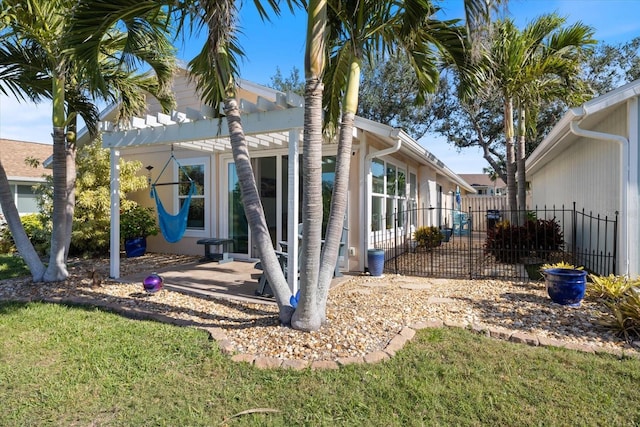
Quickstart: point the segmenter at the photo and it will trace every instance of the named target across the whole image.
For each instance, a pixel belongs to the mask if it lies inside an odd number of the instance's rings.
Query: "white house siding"
[[[573,142],[561,152],[557,154],[540,169],[527,177],[531,184],[533,208],[567,207],[571,208],[574,201],[577,208],[612,218],[620,208],[620,145],[614,142],[574,137]],[[626,135],[626,108],[623,104],[592,129],[596,131],[621,135]]]

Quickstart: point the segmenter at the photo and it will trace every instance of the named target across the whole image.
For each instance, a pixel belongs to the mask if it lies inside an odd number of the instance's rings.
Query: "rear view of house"
[[[113,165],[118,157],[140,160],[146,167],[149,181],[167,184],[157,187],[159,197],[168,211],[177,212],[189,196],[189,186],[170,184],[183,182],[186,176],[195,181],[196,193],[191,195],[186,233],[178,242],[170,243],[160,235],[149,239],[149,247],[151,251],[190,254],[200,254],[204,248],[196,243],[201,239],[220,238],[231,241],[227,247],[234,260],[250,260],[258,258],[244,212],[225,119],[214,118],[212,110],[201,102],[183,69],[175,76],[174,87],[177,96],[178,110],[168,115],[161,113],[158,105],[150,101],[147,117],[134,119],[128,129],[119,130],[105,124],[103,146],[111,149]],[[475,193],[474,189],[403,131],[356,116],[347,211],[338,268],[343,271],[364,271],[367,266],[367,250],[391,227],[390,218],[417,207],[437,207],[453,205],[453,192],[458,188],[464,193]],[[302,195],[299,160],[301,154],[304,120],[303,99],[295,94],[281,92],[246,81],[240,81],[238,96],[246,139],[250,149],[253,168],[274,249],[297,248],[298,225],[301,221],[299,205]],[[335,157],[338,149],[335,141],[326,141],[323,147],[323,205],[328,208],[335,175]],[[147,191],[129,195],[143,205],[155,206]],[[401,225],[403,232],[408,233],[415,229],[417,218],[407,218]],[[116,236],[119,211],[112,211],[112,239]],[[117,262],[112,252],[112,275],[118,278]],[[441,219],[434,217],[418,219],[438,226]],[[112,166],[112,173],[117,174],[117,168]],[[112,248],[119,242],[112,240]]]

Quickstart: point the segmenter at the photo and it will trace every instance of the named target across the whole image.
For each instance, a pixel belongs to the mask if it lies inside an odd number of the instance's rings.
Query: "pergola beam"
[[[165,144],[198,141],[223,138],[228,138],[229,134],[225,118],[216,118],[185,122],[162,126],[147,126],[142,128],[103,133],[103,147],[107,148],[139,146],[157,144]],[[304,108],[292,108],[290,109],[253,113],[241,116],[245,135],[255,135],[282,132],[298,127],[304,120]],[[187,119],[186,115],[178,113],[172,119]],[[158,115],[158,122],[162,123],[167,119]]]

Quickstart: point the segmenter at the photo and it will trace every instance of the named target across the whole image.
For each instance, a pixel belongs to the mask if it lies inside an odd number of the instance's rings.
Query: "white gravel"
[[[232,352],[272,358],[314,361],[359,357],[384,349],[389,342],[405,326],[421,322],[440,321],[450,325],[469,326],[476,328],[500,328],[514,332],[520,331],[538,336],[615,351],[619,350],[632,351],[633,347],[600,325],[598,320],[603,308],[598,302],[585,300],[578,309],[551,303],[542,282],[523,283],[488,280],[451,280],[396,276],[377,278],[362,276],[352,278],[331,291],[327,311],[328,323],[317,332],[307,333],[280,326],[277,321],[277,309],[274,305],[252,304],[189,295],[164,289],[153,295],[143,293],[139,284],[122,284],[107,280],[95,283],[84,270],[78,269],[72,278],[60,284],[34,284],[28,279],[5,280],[0,285],[0,300],[53,300],[81,298],[103,305],[120,306],[134,311],[160,314],[171,320],[179,319],[184,324],[205,327],[225,337]]]

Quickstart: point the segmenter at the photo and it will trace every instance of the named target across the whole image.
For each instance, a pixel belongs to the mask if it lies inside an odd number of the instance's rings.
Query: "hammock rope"
[[[174,243],[181,240],[186,230],[189,210],[191,199],[196,192],[196,187],[195,183],[189,176],[184,168],[180,164],[173,154],[173,148],[171,155],[167,162],[151,187],[151,197],[155,199],[158,215],[158,219],[161,232],[166,241],[170,243]],[[189,192],[177,214],[170,214],[164,207],[157,192],[156,186],[167,185],[179,185],[185,183],[190,183]],[[177,164],[179,169],[187,177],[188,181],[183,181],[163,183],[157,183],[168,165],[172,160]]]

